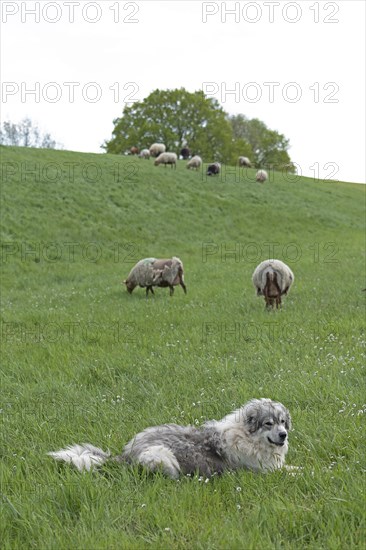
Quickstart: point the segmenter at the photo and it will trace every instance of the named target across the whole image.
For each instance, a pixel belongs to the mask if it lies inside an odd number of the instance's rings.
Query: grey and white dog
[[[116,461],[141,465],[153,472],[159,470],[169,477],[176,479],[182,474],[197,474],[207,477],[229,470],[244,468],[254,471],[269,471],[282,468],[285,462],[285,457],[288,450],[288,432],[292,426],[289,412],[281,403],[263,398],[261,399],[252,399],[240,408],[218,421],[214,420],[207,422],[200,427],[188,426],[184,427],[176,424],[167,424],[148,428],[139,433],[125,446],[121,455],[112,458]],[[47,453],[54,458],[72,464],[82,471],[103,464],[107,459],[111,458],[110,454],[90,444],[70,446],[59,451]]]

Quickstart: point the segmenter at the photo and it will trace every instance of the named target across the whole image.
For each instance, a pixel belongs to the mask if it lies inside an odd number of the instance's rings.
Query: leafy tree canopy
[[[155,90],[144,100],[125,107],[123,111],[123,116],[114,120],[113,138],[105,143],[104,147],[108,153],[121,153],[136,145],[140,148],[148,148],[153,142],[160,142],[165,144],[168,151],[179,151],[181,147],[188,145],[192,152],[199,155],[208,160],[224,161],[230,154],[230,149],[232,141],[232,133],[231,126],[224,111],[215,99],[205,97],[202,91],[191,93],[182,88],[173,90]]]
[[[243,115],[234,115],[229,117],[232,126],[233,136],[235,140],[242,139],[249,143],[253,152],[252,158],[256,167],[273,167],[279,170],[285,166],[291,172],[295,171],[294,166],[287,151],[289,147],[289,140],[282,134],[280,134],[276,131],[268,129],[266,125],[258,119],[249,119]]]
[[[182,147],[188,146],[194,154],[200,155],[205,162],[218,161],[233,165],[236,164],[239,156],[248,156],[256,167],[272,166],[279,167],[291,162],[287,150],[290,142],[282,135],[268,129],[264,123],[257,119],[249,120],[243,115],[228,116],[215,98],[206,98],[203,91],[189,92],[183,88],[173,90],[156,90],[143,100],[124,107],[122,116],[113,121],[114,127],[111,140],[104,143],[102,147],[109,153],[121,154],[133,147],[148,148],[155,142],[163,142],[169,151],[179,152]]]

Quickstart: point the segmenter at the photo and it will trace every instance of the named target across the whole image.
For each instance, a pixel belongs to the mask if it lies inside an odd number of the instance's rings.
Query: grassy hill
[[[1,374],[2,459],[2,548],[246,548],[361,548],[364,541],[364,508],[362,497],[364,458],[362,427],[366,411],[363,382],[365,349],[364,318],[365,258],[364,254],[365,188],[355,184],[298,178],[291,182],[279,173],[271,174],[271,181],[261,185],[254,182],[255,170],[241,171],[231,167],[214,179],[187,170],[181,161],[176,171],[153,166],[153,162],[129,157],[1,147],[2,193],[2,341],[3,363]],[[284,403],[291,411],[294,425],[287,462],[304,468],[297,477],[283,471],[261,476],[243,470],[206,481],[198,478],[173,481],[110,463],[98,472],[83,474],[53,462],[45,453],[71,443],[87,441],[116,453],[138,431],[150,425],[171,422],[200,424],[206,419],[222,417],[252,397],[270,397]],[[146,300],[143,288],[129,295],[121,283],[139,258],[179,256],[184,262],[187,296],[178,286],[170,299],[168,289],[158,289]],[[264,300],[256,297],[250,276],[259,262],[274,256],[291,265],[296,281],[280,312],[265,312]]]

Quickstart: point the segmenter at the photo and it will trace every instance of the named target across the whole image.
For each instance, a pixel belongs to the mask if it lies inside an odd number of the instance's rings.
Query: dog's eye
[[[283,420],[285,419],[281,420],[281,424],[285,424],[285,420]]]
[[[273,423],[269,421],[270,422],[266,422],[265,425],[270,427],[274,424]]]

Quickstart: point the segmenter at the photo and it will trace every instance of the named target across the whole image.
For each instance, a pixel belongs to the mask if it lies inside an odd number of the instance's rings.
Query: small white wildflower
[[[241,509],[241,505],[239,504],[236,505],[236,506],[239,511]]]
[[[242,490],[240,486],[238,486],[237,488],[236,486],[236,491],[238,492],[242,492],[240,491]]]
[[[141,503],[141,508],[145,508],[146,506],[146,505],[144,502],[142,505]]]

